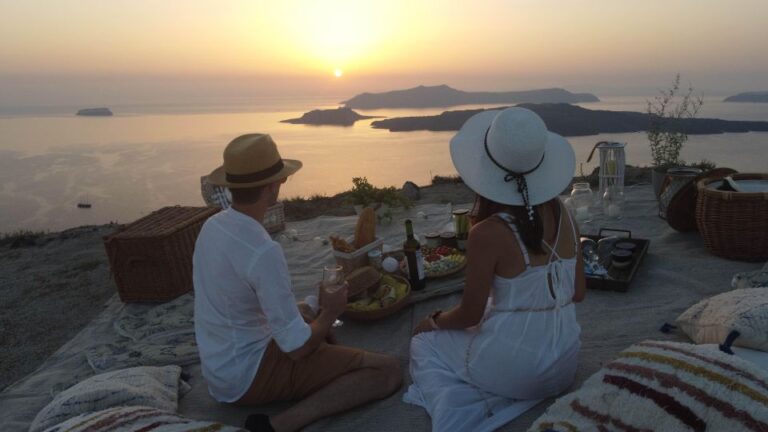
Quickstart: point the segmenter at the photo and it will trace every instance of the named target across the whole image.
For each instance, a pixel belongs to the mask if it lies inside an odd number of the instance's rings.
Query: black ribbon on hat
[[[542,156],[539,162],[530,170],[523,172],[517,172],[509,169],[497,162],[489,151],[487,138],[490,130],[490,125],[485,133],[484,142],[485,151],[491,161],[499,168],[507,173],[504,178],[505,183],[515,180],[517,184],[517,190],[522,196],[528,215],[529,221],[534,222],[534,212],[530,203],[529,198],[528,187],[525,175],[530,174],[540,167],[544,160],[545,152]]]
[[[230,183],[251,183],[261,181],[269,178],[279,173],[283,169],[284,165],[282,158],[273,165],[263,170],[252,173],[244,174],[236,174],[226,173],[226,180]]]

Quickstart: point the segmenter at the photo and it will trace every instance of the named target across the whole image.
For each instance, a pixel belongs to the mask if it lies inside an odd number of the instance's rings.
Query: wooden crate
[[[202,226],[206,219],[221,210],[216,207],[185,207],[176,206],[163,208],[117,230],[103,239],[112,272],[122,302],[162,302],[170,300],[190,291],[192,287],[192,258],[196,239]]]

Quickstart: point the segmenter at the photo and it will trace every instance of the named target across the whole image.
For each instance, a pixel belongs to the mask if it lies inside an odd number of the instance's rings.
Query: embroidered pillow
[[[716,345],[700,345],[655,341],[643,341],[620,353],[617,358],[587,380],[579,390],[559,398],[528,430],[539,432],[549,430],[561,432],[618,430],[625,431],[757,431],[768,430],[768,373],[750,362],[721,352]]]
[[[166,366],[162,367],[138,367],[109,372],[91,377],[61,392],[39,412],[33,421],[29,431],[34,432],[41,431],[84,413],[90,413],[117,406],[145,406],[173,412],[177,410],[179,391],[188,391],[189,385],[180,380],[181,368],[177,366]]]
[[[143,431],[164,432],[246,432],[246,430],[214,422],[189,419],[173,413],[149,407],[139,406],[117,407],[91,413],[79,415],[46,430],[45,432],[127,432]]]
[[[739,332],[739,336],[735,340],[734,345],[768,352],[768,288],[748,288],[726,292],[704,300],[692,306],[677,318],[677,322],[681,329],[695,342],[699,344],[714,343],[723,343],[728,335],[734,330]]]

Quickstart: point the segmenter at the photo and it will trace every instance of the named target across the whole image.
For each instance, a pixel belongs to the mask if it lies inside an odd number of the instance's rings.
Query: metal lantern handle
[[[600,145],[605,144],[609,144],[609,142],[605,141],[599,141],[601,142],[597,142],[590,152],[586,162],[588,163],[592,161],[591,160],[593,156],[595,151]]]

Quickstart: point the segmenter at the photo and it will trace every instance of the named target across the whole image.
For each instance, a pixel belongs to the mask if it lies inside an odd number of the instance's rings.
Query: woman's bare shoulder
[[[470,232],[470,242],[477,242],[489,245],[500,242],[509,231],[509,227],[506,226],[506,222],[495,216],[491,216],[473,226]]]

